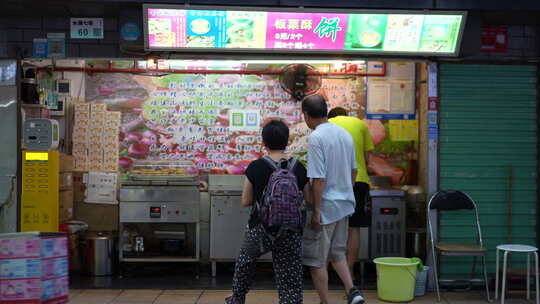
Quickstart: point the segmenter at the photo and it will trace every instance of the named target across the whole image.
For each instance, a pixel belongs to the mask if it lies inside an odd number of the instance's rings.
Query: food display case
[[[189,181],[197,178],[198,174],[198,170],[195,164],[191,161],[184,160],[182,161],[163,161],[161,160],[157,161],[141,160],[134,163],[131,170],[128,171],[128,176],[130,180],[135,181]]]
[[[120,244],[119,248],[120,262],[198,262],[200,255],[200,198],[198,173],[196,165],[190,161],[140,161],[135,163],[127,173],[127,179],[123,180],[120,192],[120,218],[119,222]]]

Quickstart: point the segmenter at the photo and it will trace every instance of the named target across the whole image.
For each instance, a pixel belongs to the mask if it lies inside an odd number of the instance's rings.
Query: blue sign
[[[126,41],[134,41],[138,40],[141,34],[141,32],[138,24],[134,22],[127,22],[122,25],[120,32],[122,39]]]
[[[431,126],[430,124],[428,131],[428,139],[433,140],[435,140],[439,138],[439,131],[438,126]]]
[[[34,39],[33,41],[32,52],[32,56],[34,57],[38,57],[43,58],[47,57],[48,46],[47,39]]]
[[[65,38],[65,33],[48,33],[47,35],[48,57],[51,58],[57,58],[61,57],[61,58],[65,57],[66,53]]]

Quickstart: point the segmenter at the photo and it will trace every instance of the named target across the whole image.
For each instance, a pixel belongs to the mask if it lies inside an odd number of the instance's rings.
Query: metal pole
[[[427,171],[428,169],[427,180],[427,194],[430,198],[438,189],[439,178],[438,141],[438,133],[436,136],[428,135],[428,154],[427,156],[428,162]],[[438,64],[434,62],[430,62],[428,65],[428,98],[438,98]],[[427,214],[432,224],[434,242],[437,242],[438,230],[438,219],[436,211],[431,213],[426,209]],[[433,278],[435,267],[431,252],[427,252],[426,255],[426,265],[428,265],[430,274],[427,278]],[[434,126],[438,132],[438,110],[429,110],[428,113],[429,120],[433,117],[436,123]],[[434,280],[428,280],[428,289],[433,291],[435,283]],[[428,246],[425,247],[430,251],[433,250]],[[428,128],[433,125],[429,122]]]

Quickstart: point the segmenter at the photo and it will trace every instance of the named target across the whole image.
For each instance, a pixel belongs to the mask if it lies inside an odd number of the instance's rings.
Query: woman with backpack
[[[285,152],[289,137],[289,129],[284,122],[277,120],[271,120],[262,129],[262,139],[268,155],[252,162],[247,168],[242,197],[242,206],[252,206],[252,210],[245,234],[244,242],[236,261],[232,287],[233,294],[225,299],[225,304],[244,304],[246,296],[252,283],[255,271],[257,258],[271,251],[276,282],[278,290],[280,304],[303,304],[302,234],[302,229],[305,222],[304,197],[308,200],[309,186],[306,168],[294,158],[288,158]]]

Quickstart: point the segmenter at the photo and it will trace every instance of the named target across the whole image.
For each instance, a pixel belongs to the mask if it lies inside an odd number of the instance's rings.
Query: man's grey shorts
[[[320,231],[316,231],[311,228],[309,223],[304,229],[303,244],[303,264],[307,266],[318,268],[325,267],[328,261],[340,261],[346,259],[346,253],[348,234],[348,216],[336,222],[326,225],[322,225]],[[308,215],[308,222],[310,218]]]

